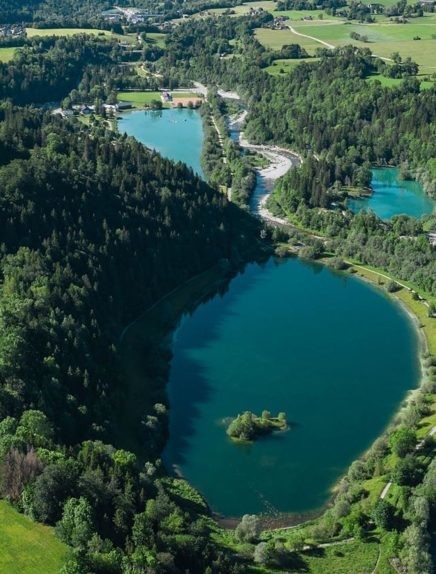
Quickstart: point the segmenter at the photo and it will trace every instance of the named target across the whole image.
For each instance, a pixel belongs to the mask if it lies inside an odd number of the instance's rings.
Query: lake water
[[[420,375],[415,331],[403,311],[375,289],[352,277],[332,272],[328,268],[296,259],[281,261],[270,259],[266,264],[248,264],[243,273],[232,280],[225,295],[217,295],[184,318],[174,335],[173,354],[168,390],[170,403],[170,438],[163,456],[167,467],[177,469],[203,494],[215,511],[232,516],[256,512],[305,512],[320,508],[329,498],[330,488],[352,462],[381,433],[409,389],[417,385]],[[200,158],[203,134],[199,112],[175,109],[161,112],[134,112],[124,115],[119,124],[120,129],[173,160],[185,162],[201,175]],[[272,412],[286,411],[292,430],[262,439],[251,445],[234,444],[228,438],[222,420],[249,409],[259,414],[266,409]],[[405,181],[406,191],[395,187],[395,170],[374,170],[374,196],[364,201],[383,218],[404,210],[411,197],[429,207],[416,185]],[[259,178],[250,208],[256,212],[260,200],[267,191],[266,182]]]
[[[375,289],[355,278],[332,272],[328,268],[296,259],[281,260],[271,259],[265,264],[249,264],[242,274],[233,279],[225,296],[218,295],[184,318],[174,336],[170,379],[168,388],[170,404],[170,438],[164,453],[165,465],[177,468],[206,498],[215,511],[231,516],[261,512],[304,512],[319,508],[328,500],[330,488],[352,462],[381,433],[409,389],[417,385],[420,373],[415,331],[403,311]],[[250,445],[235,444],[228,439],[222,420],[247,410],[260,414],[264,408],[272,412],[285,411],[292,426],[291,430],[261,439]]]
[[[119,120],[118,125],[119,131],[135,138],[148,147],[156,150],[163,156],[175,161],[180,161],[185,163],[189,166],[199,175],[204,178],[200,162],[203,138],[202,120],[198,111],[194,110],[176,108],[159,111],[135,111],[124,114]]]
[[[399,180],[399,170],[396,168],[381,168],[372,170],[372,177],[371,186],[373,190],[371,197],[349,200],[349,208],[356,213],[363,209],[371,209],[381,218],[386,220],[390,219],[395,215],[404,214],[415,217],[431,213],[434,208],[436,203],[425,194],[421,185],[415,181],[407,181]]]

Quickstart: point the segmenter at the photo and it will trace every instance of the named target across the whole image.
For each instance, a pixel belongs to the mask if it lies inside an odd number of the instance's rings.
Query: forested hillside
[[[197,493],[173,492],[173,483],[162,480],[162,468],[155,463],[166,436],[167,406],[151,403],[135,430],[141,442],[140,456],[122,449],[118,438],[120,405],[126,392],[119,371],[118,347],[123,328],[158,299],[192,277],[218,264],[222,270],[232,271],[257,249],[258,224],[230,203],[183,164],[175,164],[150,151],[132,139],[116,134],[105,120],[91,129],[77,120],[69,121],[33,107],[16,107],[26,103],[66,97],[71,89],[89,83],[89,66],[94,63],[108,73],[116,45],[82,37],[69,39],[47,39],[24,48],[16,59],[0,69],[0,217],[2,224],[0,232],[0,467],[2,495],[38,521],[57,526],[59,537],[75,549],[64,572],[126,573],[203,571],[208,565],[212,572],[234,571],[226,558],[210,541],[202,516],[209,512]],[[165,404],[164,379],[154,381]]]

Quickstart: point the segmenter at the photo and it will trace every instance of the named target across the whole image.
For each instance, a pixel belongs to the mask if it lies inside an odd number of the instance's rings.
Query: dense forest
[[[257,251],[258,224],[181,164],[173,163],[148,150],[134,140],[114,133],[104,121],[91,131],[77,120],[70,121],[35,108],[15,106],[45,99],[64,98],[76,87],[91,93],[89,66],[96,64],[107,74],[113,64],[114,44],[84,37],[68,39],[47,39],[24,48],[10,64],[0,66],[0,92],[4,100],[0,108],[0,212],[2,222],[0,268],[2,283],[0,298],[0,435],[2,494],[33,518],[57,526],[60,537],[75,549],[64,572],[181,572],[190,571],[230,572],[239,570],[209,540],[205,503],[179,506],[184,498],[162,479],[162,470],[156,462],[166,435],[167,419],[163,381],[159,379],[161,402],[149,405],[136,429],[141,448],[140,458],[122,448],[117,417],[126,390],[119,371],[118,345],[124,326],[163,295],[190,278],[218,264],[227,272],[236,267]]]

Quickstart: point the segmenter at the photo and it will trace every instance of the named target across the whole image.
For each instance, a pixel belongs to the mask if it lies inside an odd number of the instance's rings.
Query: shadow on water
[[[163,432],[158,444],[150,444],[151,437],[144,432],[144,420],[147,414],[154,415],[153,405],[157,403],[168,403],[166,384],[170,375],[173,342],[181,325],[200,307],[209,302],[218,301],[227,303],[220,306],[220,314],[214,318],[214,329],[208,329],[208,335],[202,342],[203,347],[210,344],[215,337],[221,321],[230,313],[230,303],[233,297],[226,298],[231,283],[246,274],[247,265],[259,271],[269,262],[265,260],[252,264],[244,264],[241,268],[223,273],[222,269],[214,270],[205,273],[178,288],[141,316],[127,328],[120,342],[119,350],[121,378],[124,382],[125,394],[119,398],[119,416],[115,424],[114,433],[117,437],[117,444],[124,448],[134,451],[140,459],[149,457],[151,451],[156,457],[160,454],[167,438],[167,431]],[[190,361],[189,368],[190,380],[185,381],[184,396],[183,423],[178,430],[174,451],[178,465],[183,459],[183,454],[187,440],[194,430],[194,422],[198,415],[198,405],[210,399],[211,390],[202,368],[194,361]],[[254,273],[250,282],[245,278],[240,284],[239,292],[250,287],[256,278]]]
[[[170,429],[171,440],[163,454],[163,459],[167,467],[171,467],[176,470],[187,461],[185,457],[189,442],[189,438],[196,432],[196,422],[200,414],[200,405],[211,400],[214,391],[209,383],[207,374],[193,355],[197,352],[206,349],[214,343],[219,337],[220,328],[226,320],[237,315],[233,310],[235,301],[251,288],[256,282],[263,269],[269,262],[259,262],[255,264],[250,264],[236,277],[232,279],[232,291],[228,290],[228,283],[224,292],[217,293],[208,298],[208,307],[207,314],[201,315],[201,306],[205,301],[201,302],[189,315],[184,313],[172,337],[173,348],[177,346],[178,364],[174,365],[174,357],[171,364],[169,378],[176,368],[177,385],[173,385],[172,392],[169,397],[170,409],[172,402],[177,401],[177,408],[171,412]],[[178,335],[183,329],[184,321],[192,316],[194,310],[196,311],[197,328],[202,332],[202,338],[195,337],[195,343],[186,334],[179,339]],[[237,444],[242,450],[249,450],[251,445]]]

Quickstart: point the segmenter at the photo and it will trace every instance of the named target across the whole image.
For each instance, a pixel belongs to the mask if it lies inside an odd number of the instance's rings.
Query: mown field
[[[0,574],[58,574],[66,555],[67,549],[65,545],[59,541],[51,528],[33,522],[25,516],[20,514],[4,501],[0,500]]]
[[[161,93],[157,91],[153,91],[149,92],[144,91],[142,92],[119,92],[117,95],[118,101],[127,102],[132,103],[133,107],[137,107],[141,108],[145,106],[150,104],[153,100],[157,100],[161,101]]]
[[[161,92],[157,91],[145,91],[141,92],[119,92],[117,95],[119,101],[132,103],[133,107],[141,108],[145,106],[150,104],[152,101],[157,100],[161,101]],[[191,98],[194,100],[198,99],[198,95],[191,92],[172,92],[173,99],[182,98]],[[162,107],[171,107],[171,103],[164,103]]]
[[[0,50],[0,62],[5,63],[9,62],[12,59],[17,48],[13,47],[1,47]]]

